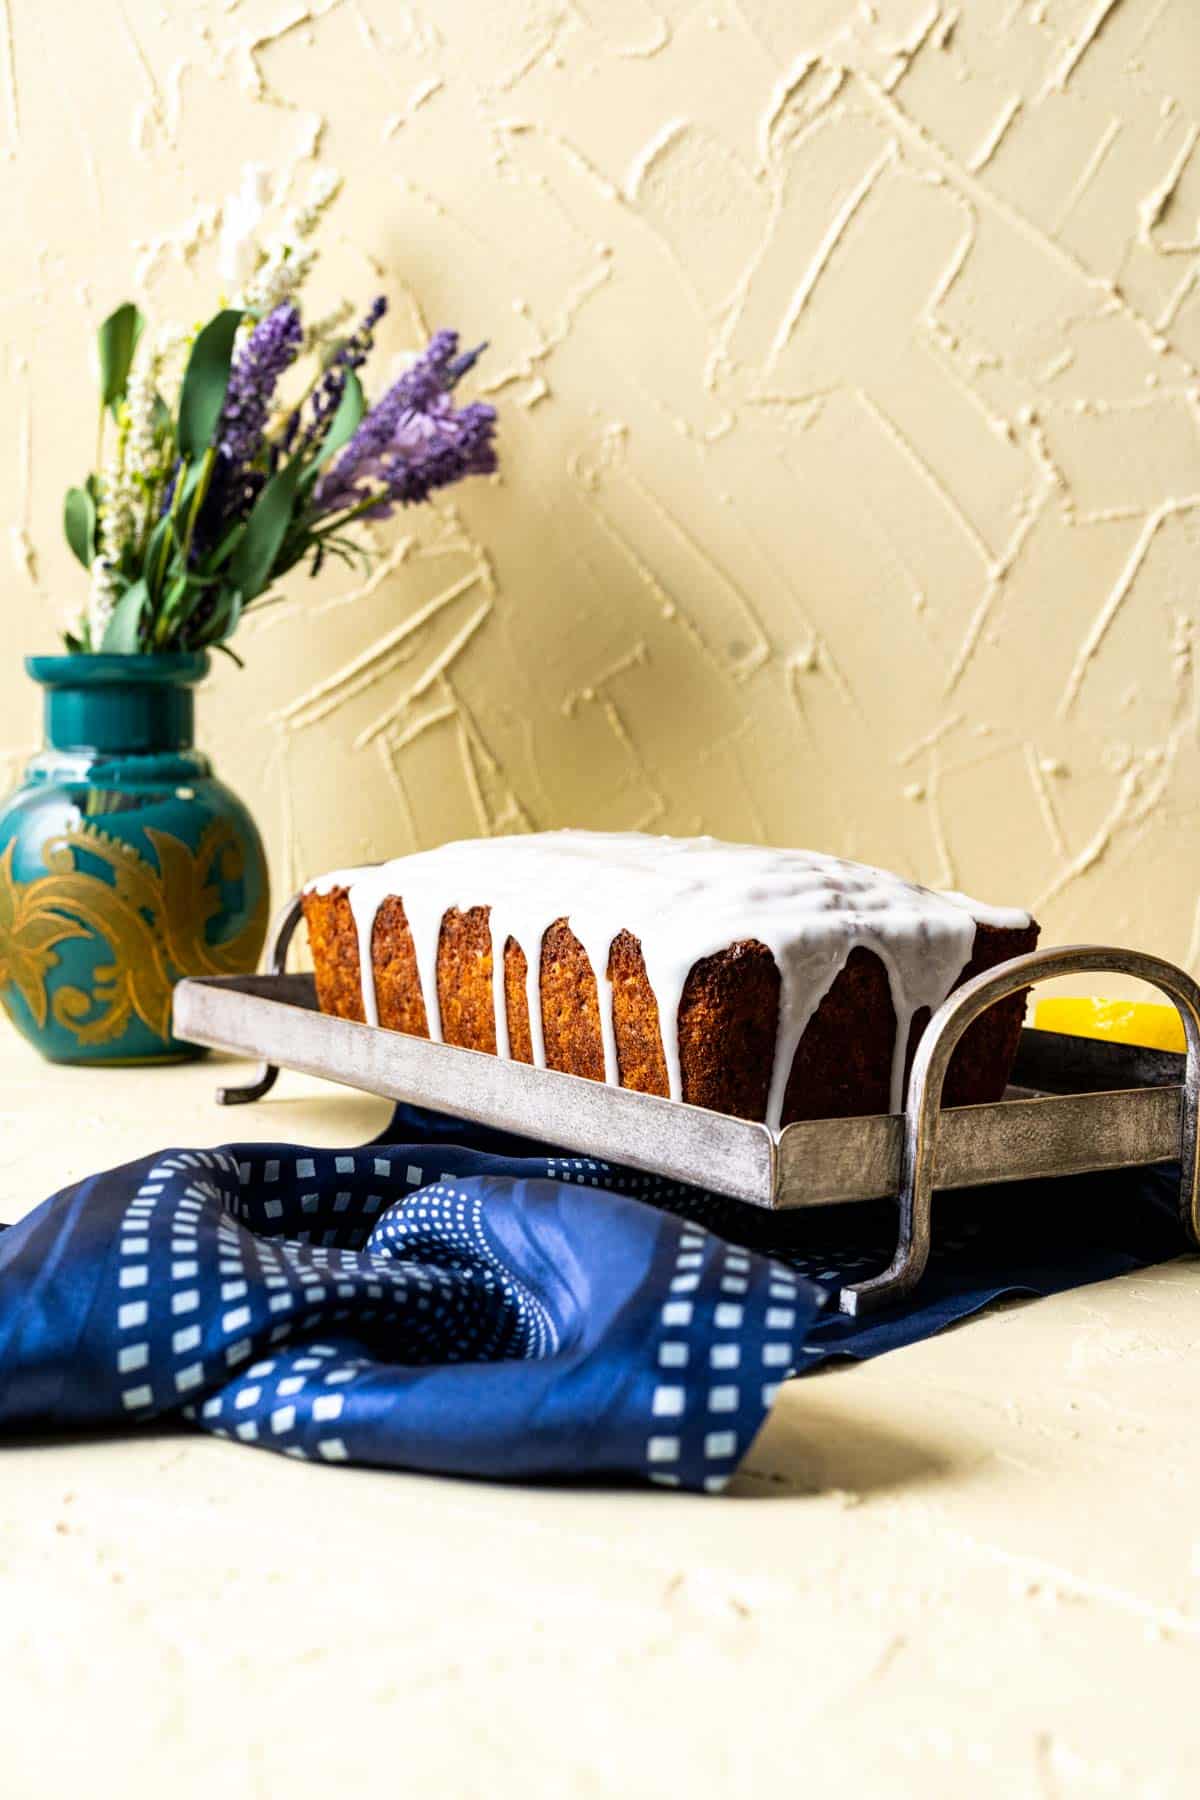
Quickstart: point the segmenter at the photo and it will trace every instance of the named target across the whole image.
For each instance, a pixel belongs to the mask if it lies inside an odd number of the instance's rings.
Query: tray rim
[[[175,988],[175,1034],[194,1043],[260,1058],[388,1098],[456,1112],[488,1125],[703,1187],[758,1207],[781,1211],[895,1196],[901,1181],[906,1115],[902,1113],[797,1122],[776,1133],[765,1125],[682,1102],[614,1087],[322,1013],[294,998],[298,986],[315,999],[312,975],[281,974],[187,977]],[[936,1189],[974,1186],[1148,1164],[1164,1159],[1180,1141],[1184,1086],[1171,1082],[1087,1091],[1022,1093],[988,1104],[941,1110]],[[534,1107],[540,1095],[555,1118],[584,1109],[585,1145],[571,1145],[553,1124],[514,1123],[502,1106],[507,1088]],[[871,1175],[867,1180],[824,1182],[819,1173],[822,1158],[844,1166],[857,1156]],[[457,1072],[470,1075],[463,1092],[452,1097],[436,1084]],[[1093,1155],[1083,1154],[1081,1142],[1088,1127],[1100,1128]],[[305,1030],[312,1045],[297,1054],[291,1042],[297,1029]],[[658,1130],[659,1141],[650,1151],[643,1148],[642,1133]],[[418,1078],[425,1063],[438,1098]],[[980,1161],[979,1132],[992,1144]],[[691,1136],[700,1155],[679,1150]],[[1009,1145],[1029,1152],[1013,1162]],[[1071,1154],[1062,1157],[1064,1128]],[[1119,1153],[1133,1143],[1136,1155]]]
[[[841,1198],[871,1198],[877,1183],[896,1195],[897,1243],[891,1262],[879,1274],[841,1287],[838,1308],[851,1316],[881,1309],[901,1299],[920,1282],[930,1256],[933,1195],[938,1186],[1093,1171],[1105,1133],[1111,1140],[1101,1167],[1126,1167],[1179,1158],[1178,1214],[1187,1239],[1200,1250],[1200,984],[1174,964],[1151,954],[1110,945],[1080,944],[1031,950],[961,983],[933,1014],[915,1049],[904,1113],[865,1121],[805,1121],[808,1132],[825,1127],[831,1147],[850,1154],[857,1175]],[[792,1142],[761,1125],[583,1080],[574,1095],[588,1123],[582,1139],[578,1113],[559,1131],[537,1100],[563,1098],[559,1074],[303,1010],[310,1035],[342,1046],[354,1071],[318,1057],[301,1058],[220,1027],[221,996],[217,994],[218,1027],[202,1040],[263,1056],[253,1081],[217,1091],[219,1103],[251,1102],[270,1091],[282,1062],[396,1098],[445,1104],[454,1112],[512,1130],[519,1113],[503,1090],[533,1081],[529,1137],[593,1148],[602,1162],[612,1158],[612,1102],[633,1122],[648,1123],[647,1103],[654,1102],[661,1128],[649,1151],[621,1136],[616,1147],[624,1162],[771,1208],[801,1202],[789,1179]],[[1181,1087],[1139,1084],[1102,1095],[1040,1095],[979,1109],[942,1109],[945,1079],[954,1050],[972,1021],[1004,998],[1024,993],[1041,980],[1105,972],[1135,976],[1171,998],[1183,1025],[1186,1049]],[[413,1046],[423,1046],[427,1063],[452,1077],[458,1058],[474,1058],[476,1081],[491,1100],[464,1106],[463,1092],[379,1083],[373,1064],[389,1055],[375,1037],[390,1039],[393,1057],[412,1061]],[[272,975],[284,979],[289,945],[302,915],[302,895],[294,894],[276,920],[266,960]],[[965,1132],[967,1145],[990,1127],[998,1128],[1002,1142],[988,1163],[956,1169],[952,1153],[956,1133]],[[854,1147],[855,1126],[884,1138],[884,1152],[862,1194],[862,1142]],[[202,1015],[211,998],[200,979],[182,992],[177,1018],[182,1037],[189,1007]],[[268,1024],[289,1008],[242,992],[230,1004],[266,1012]],[[1146,1114],[1158,1110],[1157,1133],[1146,1132]],[[709,1145],[702,1163],[695,1158],[700,1137]],[[1031,1144],[1045,1154],[1031,1160]]]

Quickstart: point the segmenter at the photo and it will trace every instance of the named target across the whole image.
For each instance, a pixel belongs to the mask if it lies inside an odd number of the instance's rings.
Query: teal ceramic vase
[[[45,743],[27,767],[22,784],[0,809],[0,999],[15,1026],[50,1060],[93,1065],[175,1060],[200,1053],[170,1034],[172,988],[180,976],[246,973],[257,966],[270,905],[262,840],[245,806],[213,775],[209,759],[193,747],[194,689],[208,671],[207,652],[169,655],[70,655],[27,658],[26,670],[45,690]]]

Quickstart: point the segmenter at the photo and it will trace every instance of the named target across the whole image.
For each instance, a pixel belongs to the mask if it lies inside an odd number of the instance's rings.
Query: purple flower
[[[482,342],[470,350],[452,358],[446,366],[446,386],[452,389],[473,367],[487,347],[486,342]]]
[[[295,305],[288,301],[277,307],[255,327],[232,365],[216,435],[219,452],[234,466],[250,463],[260,450],[276,386],[299,352],[302,340],[300,316]]]
[[[354,333],[339,346],[312,398],[312,417],[304,429],[298,449],[305,450],[321,437],[337,410],[345,389],[347,371],[360,368],[373,347],[375,327],[387,311],[388,301],[380,294],[373,302]],[[297,408],[288,419],[283,438],[283,448],[291,453],[302,412]]]
[[[373,518],[387,517],[396,505],[423,502],[432,492],[472,474],[491,473],[497,466],[494,444],[495,409],[479,402],[456,408],[450,390],[477,358],[480,349],[459,355],[457,333],[444,330],[435,334],[428,346],[364,418],[332,468],[319,483],[315,495],[316,507],[322,514],[356,506],[375,496],[376,502],[364,515]]]
[[[302,340],[300,316],[294,304],[285,301],[255,326],[232,364],[215,436],[217,455],[206,499],[196,524],[191,559],[194,563],[216,540],[225,525],[248,514],[267,478],[262,471],[251,466],[264,448],[264,437],[278,381],[298,355]]]

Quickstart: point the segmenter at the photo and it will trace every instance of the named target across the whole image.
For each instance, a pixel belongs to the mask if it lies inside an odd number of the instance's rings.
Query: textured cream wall
[[[7,380],[0,492],[8,538],[0,746],[15,765],[37,726],[16,653],[46,647],[81,593],[57,528],[61,488],[86,466],[93,434],[86,338],[131,282],[149,308],[193,318],[212,303],[219,204],[251,159],[302,190],[318,164],[345,174],[315,297],[393,292],[390,352],[442,321],[492,341],[482,385],[501,408],[504,475],[401,523],[370,581],[302,579],[240,639],[249,670],[219,669],[203,705],[206,742],[261,816],[281,886],[311,868],[481,832],[569,824],[735,835],[820,846],[1040,909],[1053,937],[1119,937],[1200,965],[1200,730],[1194,655],[1200,515],[1197,364],[1200,360],[1200,5],[1190,0],[441,0],[416,9],[392,0],[0,0],[0,362]]]

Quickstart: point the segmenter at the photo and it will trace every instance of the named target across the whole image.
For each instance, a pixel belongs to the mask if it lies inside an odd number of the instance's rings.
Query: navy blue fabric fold
[[[743,1251],[651,1202],[684,1192],[654,1177],[567,1156],[472,1148],[412,1133],[407,1142],[340,1152],[281,1145],[166,1151],[64,1190],[0,1237],[0,1433],[137,1424],[180,1412],[208,1430],[295,1456],[494,1477],[637,1478],[712,1492],[724,1486],[765,1418],[781,1381],[796,1364],[822,1296],[780,1262]]]
[[[491,1477],[630,1478],[719,1492],[765,1419],[782,1379],[841,1357],[869,1357],[928,1335],[1005,1295],[1046,1293],[1179,1255],[1186,1247],[1174,1210],[1175,1172],[1154,1170],[1009,1186],[938,1198],[934,1255],[919,1292],[900,1310],[856,1321],[824,1305],[836,1285],[884,1266],[894,1245],[892,1202],[773,1215],[662,1179],[401,1106],[381,1141],[352,1152],[263,1145],[165,1151],[65,1189],[0,1236],[0,1434],[135,1425],[181,1413],[202,1428],[294,1456]]]

